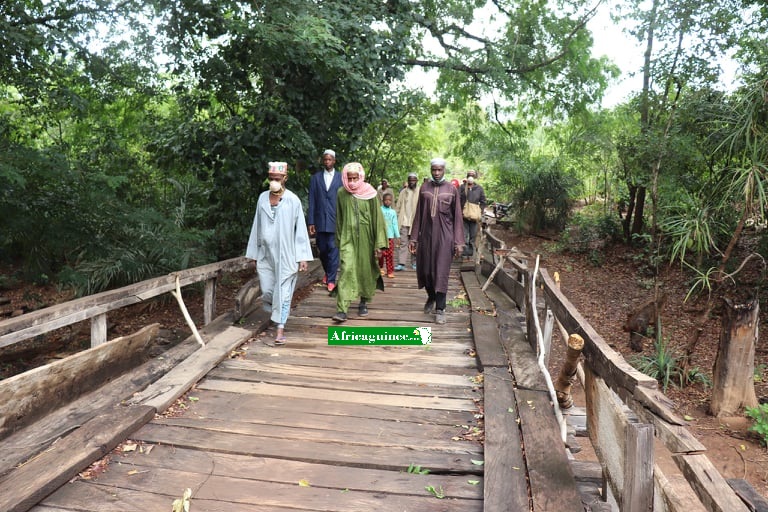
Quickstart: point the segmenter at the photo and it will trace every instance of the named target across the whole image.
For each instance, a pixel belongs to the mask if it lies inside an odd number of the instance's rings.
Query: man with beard
[[[310,236],[315,236],[319,255],[325,273],[323,281],[330,293],[336,287],[336,276],[339,264],[339,252],[335,242],[336,230],[336,203],[338,190],[342,185],[341,175],[335,171],[336,153],[329,149],[324,151],[322,158],[323,171],[314,173],[310,179],[308,217],[307,221]]]
[[[400,247],[397,253],[397,264],[394,271],[401,271],[407,268],[416,269],[415,257],[408,251],[408,238],[410,234],[416,209],[420,188],[418,184],[418,177],[416,173],[410,173],[407,178],[407,186],[399,192],[395,209],[397,213],[400,239]]]
[[[445,311],[450,270],[453,257],[461,255],[464,245],[464,238],[461,205],[459,191],[445,178],[446,162],[443,158],[435,158],[430,162],[431,180],[420,188],[416,212],[411,229],[409,248],[412,254],[416,255],[418,289],[425,288],[428,296],[423,313],[429,314],[434,310],[436,324],[446,323]]]

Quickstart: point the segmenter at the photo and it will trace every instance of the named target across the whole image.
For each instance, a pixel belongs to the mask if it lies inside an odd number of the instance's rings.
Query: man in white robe
[[[307,270],[309,261],[313,260],[309,237],[300,199],[292,192],[284,188],[287,175],[287,164],[283,162],[270,162],[269,173],[270,189],[261,193],[257,202],[256,211],[245,257],[256,260],[264,310],[271,311],[271,320],[278,326],[274,340],[265,340],[269,346],[284,345],[286,341],[284,330],[289,314],[298,272]]]

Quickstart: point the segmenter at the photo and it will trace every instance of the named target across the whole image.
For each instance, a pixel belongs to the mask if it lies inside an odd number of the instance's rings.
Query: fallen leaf
[[[477,460],[471,459],[471,463],[475,465],[483,465],[484,463],[485,462],[481,460]]]
[[[477,485],[481,482],[478,480],[468,480],[467,482],[471,485]]]
[[[125,444],[124,446],[123,444],[122,451],[125,452],[132,452],[136,450],[138,446],[137,444]]]
[[[300,481],[299,479],[298,485],[302,487],[309,487],[311,486],[307,479],[301,479]]]

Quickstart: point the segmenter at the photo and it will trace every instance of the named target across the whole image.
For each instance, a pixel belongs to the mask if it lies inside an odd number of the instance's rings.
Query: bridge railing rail
[[[544,337],[542,346],[549,348],[555,325],[561,326],[564,342],[569,335],[578,334],[584,341],[579,372],[585,393],[587,432],[603,469],[605,480],[621,511],[688,512],[702,509],[711,512],[735,512],[755,510],[753,505],[747,505],[751,497],[760,496],[744,481],[726,480],[707,457],[706,448],[686,428],[687,422],[674,411],[672,402],[662,393],[656,380],[635,369],[603,339],[560,290],[559,283],[542,267],[534,276],[536,265],[519,257],[520,253],[510,248],[488,228],[483,231],[483,251],[477,262],[482,275],[487,276],[517,304],[526,319],[527,339],[538,355],[539,339]],[[666,473],[654,459],[659,444],[668,452],[679,471],[673,475]],[[692,500],[699,501],[699,508],[693,506]],[[534,314],[544,321],[534,322]],[[535,324],[544,326],[539,331]]]
[[[215,309],[216,283],[222,274],[246,269],[254,263],[243,256],[185,270],[175,272],[116,289],[84,297],[0,321],[0,348],[6,347],[54,330],[87,320],[91,320],[91,346],[95,347],[107,341],[107,314],[111,311],[142,302],[154,297],[191,285],[201,282],[205,283],[203,306],[203,324],[208,325],[216,315]]]

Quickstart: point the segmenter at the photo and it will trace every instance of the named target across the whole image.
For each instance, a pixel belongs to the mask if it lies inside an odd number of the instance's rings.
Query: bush
[[[216,261],[213,252],[207,249],[210,233],[180,230],[170,222],[161,223],[129,225],[124,227],[123,236],[105,239],[98,251],[91,251],[85,254],[78,264],[65,267],[58,276],[62,284],[72,287],[79,296],[88,295],[108,289],[123,286],[176,271]]]
[[[550,229],[563,230],[570,214],[572,204],[571,193],[579,183],[575,178],[558,168],[556,161],[547,161],[532,169],[522,173],[520,188],[514,194],[514,209],[520,227],[534,232]]]
[[[748,429],[757,433],[762,436],[761,444],[768,446],[768,404],[761,404],[756,407],[746,407],[745,410],[746,416],[754,420],[754,424]]]
[[[620,220],[614,213],[596,212],[585,209],[571,218],[561,237],[559,246],[561,250],[579,253],[586,253],[595,254],[597,250],[622,239],[622,229]]]
[[[686,385],[699,382],[707,386],[711,385],[710,379],[698,368],[693,368],[686,371],[678,364],[678,358],[673,349],[661,335],[657,335],[654,345],[654,352],[651,356],[646,355],[636,356],[629,359],[630,364],[643,373],[657,380],[665,393],[671,383],[681,388]]]

